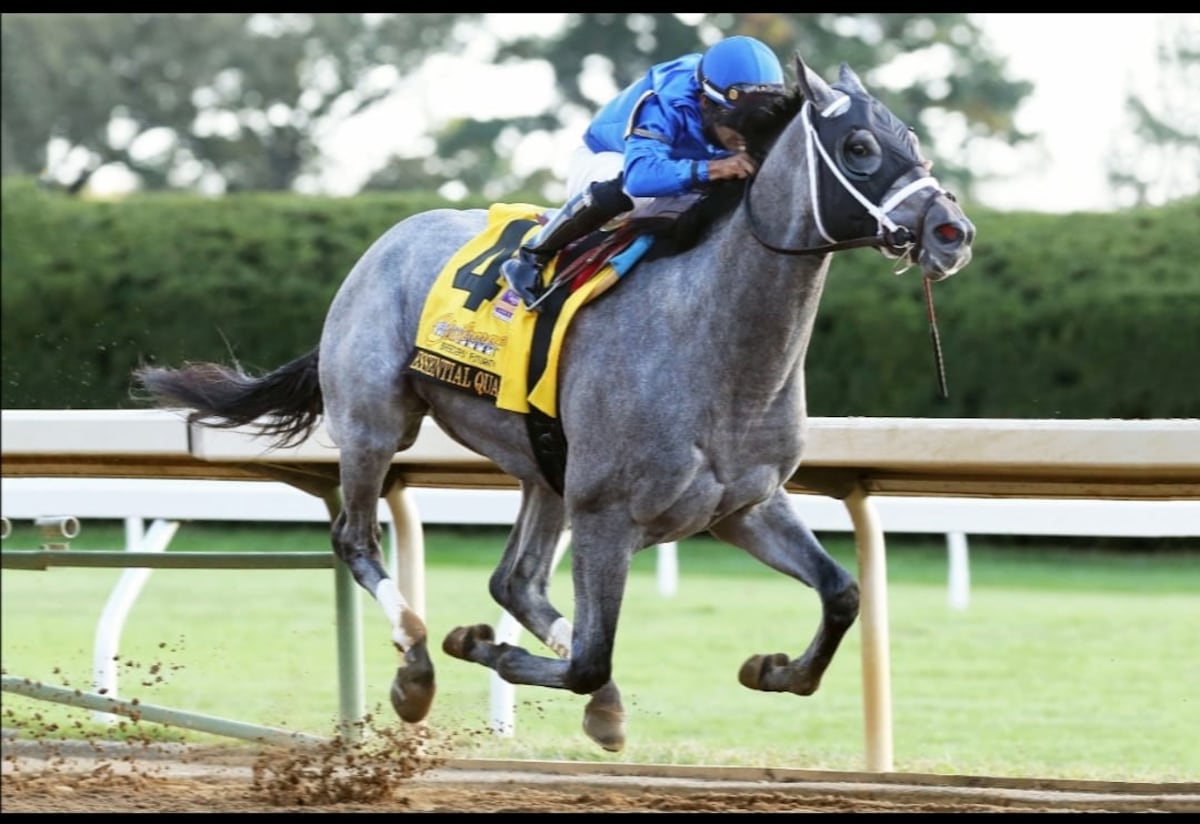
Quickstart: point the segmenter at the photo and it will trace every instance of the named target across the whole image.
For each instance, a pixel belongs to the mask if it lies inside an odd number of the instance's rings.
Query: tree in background
[[[968,197],[977,171],[952,161],[970,141],[1019,142],[1029,137],[1014,129],[1012,114],[1033,85],[1004,79],[1004,62],[986,52],[978,29],[965,14],[779,14],[584,13],[560,15],[562,24],[551,33],[501,40],[490,31],[488,16],[468,14],[122,13],[118,14],[6,14],[0,19],[3,107],[0,128],[3,174],[46,174],[68,188],[78,191],[101,166],[115,163],[135,174],[143,188],[207,191],[262,190],[312,191],[328,159],[323,152],[328,136],[340,124],[380,102],[434,54],[463,51],[468,43],[489,45],[493,64],[543,60],[552,68],[558,102],[535,115],[495,119],[462,118],[438,127],[429,151],[415,158],[396,154],[372,176],[367,188],[446,190],[453,183],[459,195],[500,199],[508,194],[552,189],[556,180],[548,167],[517,173],[512,164],[513,147],[533,133],[574,131],[601,103],[656,61],[704,48],[725,34],[749,33],[771,44],[788,67],[794,52],[830,80],[840,62],[847,61],[897,114],[916,128],[942,182]]]
[[[542,59],[553,67],[559,104],[530,117],[486,121],[458,120],[437,134],[439,158],[477,154],[480,164],[458,163],[439,183],[460,182],[467,192],[497,199],[516,189],[531,190],[553,181],[544,169],[531,179],[519,180],[481,157],[484,147],[501,143],[511,145],[519,136],[541,131],[582,130],[581,122],[654,63],[689,52],[699,52],[723,36],[748,33],[771,45],[789,69],[797,52],[811,68],[833,81],[838,64],[848,62],[869,86],[897,115],[916,128],[942,182],[968,197],[979,172],[952,159],[964,156],[963,148],[968,141],[1022,142],[1033,138],[1014,127],[1013,112],[1033,88],[1032,83],[1005,79],[1005,61],[987,51],[978,28],[966,14],[855,13],[851,14],[722,13],[718,14],[633,13],[581,13],[564,15],[563,25],[553,35],[521,37],[497,45],[494,63]],[[409,177],[413,162],[398,157],[369,181],[369,188],[391,188]],[[555,200],[562,192],[546,192]]]
[[[104,164],[121,164],[136,174],[145,189],[289,190],[304,174],[316,172],[324,161],[320,144],[324,129],[367,108],[392,92],[395,72],[412,71],[433,50],[454,47],[454,26],[473,15],[451,14],[408,15],[204,13],[16,14],[0,17],[3,110],[0,119],[4,174],[48,174],[71,190],[78,190]]]
[[[1126,108],[1134,125],[1132,132],[1116,136],[1108,161],[1108,178],[1126,206],[1160,204],[1173,199],[1200,194],[1200,33],[1200,16],[1180,14],[1172,16],[1171,22],[1161,28],[1158,55],[1160,77],[1159,88],[1126,95]]]

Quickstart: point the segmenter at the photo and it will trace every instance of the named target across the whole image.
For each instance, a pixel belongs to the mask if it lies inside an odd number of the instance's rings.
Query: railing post
[[[125,568],[110,593],[97,623],[93,648],[93,688],[97,693],[114,698],[118,697],[118,673],[117,660],[124,623],[153,571],[148,567]],[[178,530],[179,522],[158,519],[153,522],[148,533],[143,530],[143,518],[127,517],[125,521],[126,551],[164,552]],[[98,711],[93,714],[94,720],[113,725],[121,719],[112,713]]]
[[[346,741],[361,741],[363,731],[361,725],[366,713],[365,696],[360,591],[349,568],[341,559],[337,558],[334,565],[335,587],[335,603],[337,626],[337,652],[339,687],[339,736]],[[332,523],[341,514],[341,489],[336,487],[323,496]]]
[[[677,593],[678,579],[678,543],[673,541],[667,543],[659,544],[656,549],[656,581],[659,594],[664,597],[672,597]]]
[[[970,579],[967,538],[963,532],[957,531],[947,533],[946,538],[948,554],[948,605],[954,609],[964,609],[968,606],[970,594]]]
[[[425,551],[423,525],[414,497],[409,489],[402,484],[397,483],[390,488],[384,497],[392,516],[393,529],[391,533],[394,539],[392,571],[396,577],[396,583],[401,595],[412,610],[424,620],[426,616]]]
[[[882,528],[870,498],[862,486],[856,483],[844,500],[855,529],[861,595],[860,606],[860,632],[862,645],[863,693],[867,770],[889,772],[893,770],[893,751],[891,705],[886,550]]]

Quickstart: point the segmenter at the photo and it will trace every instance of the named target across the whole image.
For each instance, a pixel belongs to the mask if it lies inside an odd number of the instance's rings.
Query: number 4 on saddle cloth
[[[413,355],[407,366],[409,372],[477,395],[493,397],[498,408],[521,413],[537,413],[557,419],[557,358],[565,331],[576,311],[617,283],[651,247],[653,238],[628,222],[611,231],[597,231],[569,246],[546,266],[542,274],[544,284],[558,283],[531,312],[506,285],[499,266],[539,229],[543,208],[527,204],[495,204],[488,210],[486,227],[452,256],[435,280],[422,313]]]

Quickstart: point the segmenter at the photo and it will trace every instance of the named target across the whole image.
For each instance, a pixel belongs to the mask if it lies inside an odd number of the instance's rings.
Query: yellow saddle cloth
[[[417,332],[414,353],[407,366],[411,372],[478,395],[493,397],[498,408],[521,413],[529,413],[531,405],[552,418],[557,418],[557,388],[558,356],[565,331],[578,308],[611,286],[620,275],[608,263],[600,273],[569,294],[556,317],[546,312],[531,312],[505,284],[499,266],[541,227],[537,218],[545,209],[529,204],[495,204],[488,211],[486,228],[454,254],[439,274],[426,301]],[[545,366],[534,386],[529,386],[529,366],[535,328],[540,323],[553,322]],[[557,258],[543,270],[543,282],[548,284],[554,275]]]

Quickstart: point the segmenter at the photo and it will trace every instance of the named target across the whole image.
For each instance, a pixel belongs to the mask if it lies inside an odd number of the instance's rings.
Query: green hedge
[[[895,277],[889,261],[869,249],[840,254],[833,262],[808,360],[809,411],[815,415],[966,417],[1200,417],[1200,202],[1200,197],[1158,208],[1116,213],[1051,215],[968,209],[979,229],[973,264],[933,289],[950,397],[940,399],[920,276],[916,269]],[[343,199],[253,193],[212,199],[170,194],[140,195],[114,202],[81,200],[39,189],[27,179],[3,179],[1,400],[5,408],[117,408],[138,406],[130,397],[129,372],[142,361],[176,365],[186,360],[236,361],[249,371],[267,370],[306,351],[317,342],[328,303],[358,256],[387,228],[410,214],[448,204],[433,196],[376,192]]]
[[[394,223],[414,212],[446,205],[440,198],[368,194],[354,199],[310,198],[271,194],[236,195],[214,200],[175,194],[146,194],[118,202],[84,201],[39,190],[27,182],[5,178],[3,193],[2,397],[4,408],[119,408],[136,406],[129,396],[131,370],[144,360],[173,365],[184,360],[235,360],[249,370],[269,369],[311,348],[318,340],[325,311],[341,280],[373,240]]]
[[[1052,418],[1159,418],[1200,417],[1200,204],[1200,197],[1164,207],[1117,213],[1007,213],[968,207],[978,231],[973,262],[957,275],[932,287],[950,398],[938,398],[934,356],[920,276],[915,270],[893,277],[872,250],[841,254],[833,262],[808,359],[809,407],[815,415]]]

